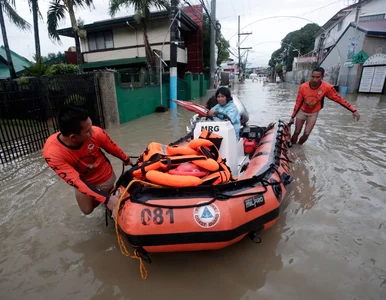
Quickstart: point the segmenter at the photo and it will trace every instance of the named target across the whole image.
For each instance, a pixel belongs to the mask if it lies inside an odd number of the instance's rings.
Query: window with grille
[[[87,35],[88,44],[89,48],[89,51],[93,51],[114,48],[113,37],[113,35],[111,31],[101,31],[103,32],[89,33]]]

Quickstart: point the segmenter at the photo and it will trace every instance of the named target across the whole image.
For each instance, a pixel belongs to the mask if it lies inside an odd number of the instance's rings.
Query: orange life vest
[[[143,162],[152,160],[156,157],[163,157],[179,155],[198,155],[199,153],[190,147],[178,146],[169,146],[154,142],[151,142],[147,147],[145,151],[141,154],[138,160],[139,162]]]
[[[157,143],[150,143],[146,149],[141,155],[137,167],[132,173],[133,179],[143,180],[147,180],[153,183],[166,186],[178,187],[197,186],[203,184],[218,184],[226,182],[232,179],[231,172],[220,155],[216,146],[210,141],[204,138],[199,138],[189,142],[187,146],[168,146]],[[166,172],[185,162],[191,162],[201,168],[206,170],[210,173],[202,178],[195,176],[170,174]]]

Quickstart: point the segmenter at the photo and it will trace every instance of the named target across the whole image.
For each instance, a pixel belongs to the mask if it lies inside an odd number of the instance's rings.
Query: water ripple
[[[138,275],[138,262],[119,254],[113,226],[104,227],[104,210],[100,208],[86,218],[79,210],[72,190],[47,167],[39,152],[9,164],[0,166],[0,209],[3,213],[0,222],[0,237],[2,241],[0,252],[0,287],[3,299],[154,299],[154,292],[161,299],[197,299],[197,294],[186,291],[200,291],[200,299],[380,299],[386,299],[386,202],[386,128],[385,124],[386,100],[384,96],[348,95],[348,100],[356,106],[363,118],[356,123],[348,111],[327,99],[313,132],[306,144],[292,147],[292,169],[294,180],[289,189],[276,225],[261,235],[263,243],[257,245],[246,239],[231,247],[212,252],[152,254],[153,264],[148,265],[149,279],[143,282]],[[168,144],[185,134],[185,126],[192,113],[180,108],[168,112],[146,116],[106,131],[130,155],[139,155],[151,141]],[[250,111],[250,122],[264,126],[278,119],[289,120],[295,102],[298,86],[289,84],[264,84],[248,81],[243,86],[232,89]],[[121,172],[121,162],[108,154],[117,175]],[[202,289],[209,281],[211,288]],[[208,99],[198,99],[199,104]]]

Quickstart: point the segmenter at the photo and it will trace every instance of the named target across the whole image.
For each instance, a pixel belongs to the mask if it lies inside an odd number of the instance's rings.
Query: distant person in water
[[[360,116],[355,107],[349,104],[345,99],[340,96],[332,85],[326,82],[322,81],[325,72],[323,68],[320,67],[313,70],[311,80],[302,84],[299,89],[297,99],[290,121],[293,124],[296,117],[295,131],[291,139],[292,144],[300,143],[300,145],[306,142],[316,122],[319,111],[323,108],[324,102],[324,97],[326,97],[333,101],[338,103],[347,109],[352,112],[353,118],[359,121]],[[306,123],[305,129],[299,141],[298,140],[299,134],[301,133],[304,123]]]
[[[214,117],[215,113],[220,112],[226,114],[230,119],[235,131],[236,135],[236,140],[239,140],[240,124],[240,115],[238,110],[236,106],[233,101],[230,90],[225,87],[220,87],[216,92],[215,96],[218,104],[213,107],[208,113],[208,117],[212,117],[216,120],[220,120],[223,118]]]

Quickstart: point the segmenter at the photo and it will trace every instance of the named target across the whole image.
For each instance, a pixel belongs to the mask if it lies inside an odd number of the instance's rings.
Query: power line
[[[230,0],[233,11],[235,12],[235,9],[233,5],[233,1],[231,0]]]
[[[199,0],[199,1],[202,5],[208,17],[210,22],[214,27],[215,28],[217,29],[217,24],[214,23],[211,17],[205,4],[203,0]]]
[[[336,3],[341,2],[341,0],[336,0],[338,1],[335,1],[320,7],[311,11],[303,13],[304,14],[299,15],[299,16],[303,16],[310,13],[314,12],[329,6]]]
[[[278,18],[287,17],[297,18],[307,20],[307,19],[301,18],[301,16],[308,14],[326,7],[339,2],[342,0],[338,0],[336,1],[335,1],[320,7],[311,11],[304,13],[300,15],[294,16],[274,16],[263,18],[257,21],[261,21],[265,20]],[[237,32],[231,36],[228,40],[229,41],[235,36],[237,35]],[[257,22],[253,22],[243,27],[242,29],[244,29],[248,26]],[[315,24],[316,24],[316,23],[310,20],[307,21],[309,21]],[[318,26],[322,27],[321,26],[317,24]]]

